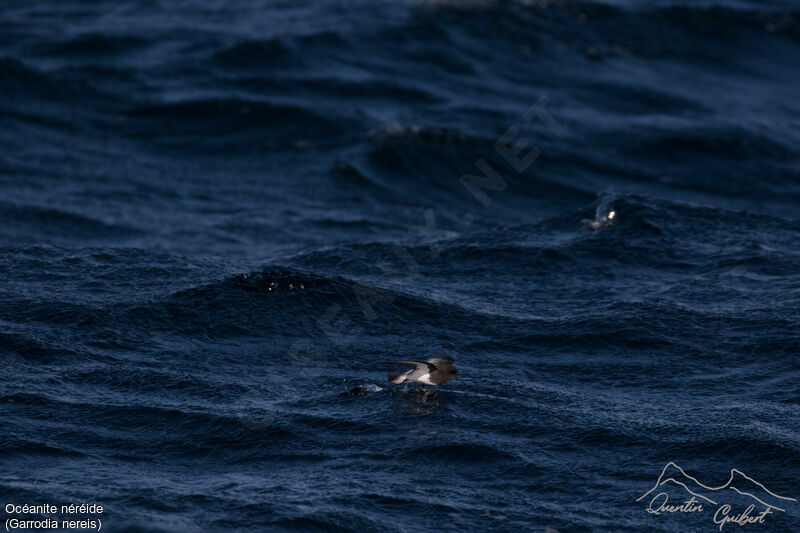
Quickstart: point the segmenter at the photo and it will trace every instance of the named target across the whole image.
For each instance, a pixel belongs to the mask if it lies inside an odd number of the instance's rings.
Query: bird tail
[[[405,382],[406,380],[406,376],[407,372],[403,373],[399,373],[395,374],[391,373],[387,374],[388,381],[397,384],[401,384]]]

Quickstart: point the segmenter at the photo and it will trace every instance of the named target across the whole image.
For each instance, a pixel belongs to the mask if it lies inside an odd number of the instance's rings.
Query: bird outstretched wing
[[[386,364],[406,364],[414,366],[416,370],[423,370],[429,372],[436,371],[436,366],[429,362],[424,362],[405,360],[397,360],[395,361],[387,361]]]

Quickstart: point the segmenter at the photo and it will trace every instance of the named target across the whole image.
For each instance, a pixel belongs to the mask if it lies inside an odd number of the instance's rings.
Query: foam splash
[[[598,213],[594,220],[584,219],[583,222],[585,227],[589,229],[596,230],[608,227],[608,226],[612,225],[617,215],[616,211],[612,209],[607,211],[603,212],[598,207]]]

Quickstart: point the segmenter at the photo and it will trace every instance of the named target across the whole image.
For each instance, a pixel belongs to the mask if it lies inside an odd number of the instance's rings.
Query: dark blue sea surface
[[[719,532],[711,508],[699,513],[648,513],[646,494],[670,461],[707,486],[723,486],[734,468],[784,498],[800,496],[800,3],[756,0],[680,1],[244,1],[2,0],[0,21],[0,504],[101,503],[104,532],[266,531]],[[389,384],[385,374],[401,368],[383,361],[434,357],[453,355],[460,377],[435,389]],[[800,502],[782,499],[763,524],[725,524],[722,532],[800,532]]]

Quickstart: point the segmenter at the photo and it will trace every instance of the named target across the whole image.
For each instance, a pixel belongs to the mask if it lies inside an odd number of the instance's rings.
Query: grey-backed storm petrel
[[[396,374],[392,373],[387,374],[388,380],[393,383],[400,384],[408,382],[417,382],[429,385],[439,385],[453,379],[457,379],[458,373],[456,368],[453,364],[455,360],[451,357],[445,357],[443,358],[431,358],[424,362],[406,360],[390,361],[386,364],[403,364],[412,365],[414,368],[405,372]]]

